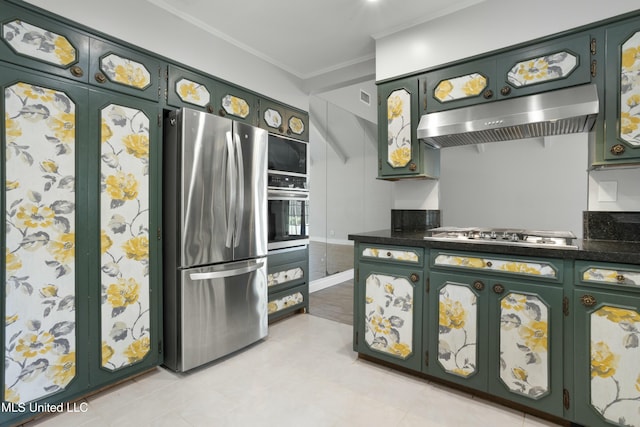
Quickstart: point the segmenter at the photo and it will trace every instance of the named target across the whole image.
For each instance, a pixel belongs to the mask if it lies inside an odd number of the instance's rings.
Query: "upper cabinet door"
[[[89,40],[88,36],[67,26],[43,17],[38,14],[26,11],[13,5],[3,3],[0,9],[0,22],[1,26],[0,59],[9,62],[51,74],[82,81],[87,81],[89,54],[88,56]]]
[[[216,80],[214,89],[215,95],[213,103],[214,107],[214,112],[219,115],[225,117],[238,121],[244,122],[251,125],[257,125],[257,96],[249,92],[234,86]]]
[[[495,59],[487,59],[483,60],[473,61],[458,65],[430,72],[423,76],[425,80],[421,81],[422,91],[420,104],[423,113],[435,112],[487,102],[495,99],[495,76],[496,64]]]
[[[379,100],[380,104],[378,108],[379,172],[380,177],[404,175],[414,175],[419,173],[420,152],[416,132],[419,119],[418,108],[418,77],[413,77],[382,84],[378,88]]]
[[[499,56],[497,60],[498,77],[496,82],[498,98],[507,98],[561,88],[591,82],[590,63],[590,53],[591,39],[588,33],[572,37],[567,37],[516,50]]]
[[[152,100],[158,100],[160,96],[160,84],[161,64],[159,60],[136,51],[101,40],[92,38],[90,42],[90,83],[107,89]]]
[[[308,113],[294,110],[276,102],[264,99],[259,99],[259,118],[258,122],[260,127],[274,133],[305,141],[309,141],[309,127],[308,122],[309,120]]]
[[[605,118],[606,122],[604,156],[606,160],[640,158],[640,22],[636,19],[606,28],[606,64],[605,89],[606,105]]]
[[[177,107],[187,107],[202,110],[211,113],[216,112],[213,105],[215,97],[214,92],[215,81],[200,74],[169,64],[168,70],[167,104]]]

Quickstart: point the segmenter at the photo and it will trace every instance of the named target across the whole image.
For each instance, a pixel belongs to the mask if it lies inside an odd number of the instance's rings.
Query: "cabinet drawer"
[[[636,289],[640,292],[640,266],[636,265],[629,265],[602,263],[596,263],[588,261],[576,261],[575,266],[575,272],[576,284],[589,285],[596,284],[627,289]]]
[[[275,293],[269,296],[268,309],[268,315],[270,321],[302,308],[306,308],[308,305],[308,284],[304,284],[284,291]]]
[[[365,261],[377,260],[392,263],[423,266],[424,248],[392,246],[384,246],[365,244],[361,244],[359,247],[359,252],[360,260]]]
[[[497,256],[492,254],[458,253],[440,251],[432,253],[430,266],[433,268],[437,268],[467,271],[471,270],[504,275],[535,278],[537,280],[541,279],[554,282],[563,282],[563,260],[558,260],[535,258],[522,258]]]
[[[281,289],[305,282],[307,281],[307,264],[305,260],[304,262],[291,263],[273,267],[268,265],[268,277],[267,275],[269,293]]]

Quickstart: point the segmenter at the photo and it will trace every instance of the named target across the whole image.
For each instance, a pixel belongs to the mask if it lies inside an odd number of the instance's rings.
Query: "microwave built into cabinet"
[[[309,196],[307,176],[308,154],[308,143],[270,134],[268,140],[268,249],[272,250],[309,244]]]

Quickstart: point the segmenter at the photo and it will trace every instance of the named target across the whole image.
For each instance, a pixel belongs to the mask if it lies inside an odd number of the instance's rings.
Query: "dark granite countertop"
[[[449,242],[424,240],[425,231],[402,231],[380,230],[376,231],[350,234],[348,238],[357,242],[364,242],[378,244],[387,244],[409,246],[417,246],[429,248],[466,251],[483,252],[519,256],[530,256],[576,260],[584,260],[633,264],[640,264],[640,242],[628,242],[609,240],[597,240],[593,239],[585,240],[578,239],[574,241],[579,249],[552,249],[484,243],[483,244],[454,241]]]

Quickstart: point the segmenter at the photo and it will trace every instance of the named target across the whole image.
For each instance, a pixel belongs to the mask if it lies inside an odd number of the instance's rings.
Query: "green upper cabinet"
[[[274,133],[305,141],[309,141],[309,120],[308,113],[295,110],[277,102],[261,98],[259,101],[259,126],[262,128]]]
[[[378,178],[393,180],[403,178],[437,178],[439,174],[439,150],[431,150],[418,140],[416,132],[420,117],[418,87],[418,77],[410,77],[404,79],[378,84]]]
[[[585,33],[575,36],[569,36],[511,51],[497,56],[497,71],[496,86],[498,99],[506,98],[552,90],[591,82],[591,37]]]
[[[426,73],[421,79],[421,106],[423,113],[440,111],[524,95],[542,92],[591,82],[590,63],[591,39],[589,34],[583,34],[564,37],[512,50],[485,58],[471,61]]]
[[[636,161],[640,160],[640,22],[637,18],[606,27],[606,31],[605,110],[604,159],[611,160]]]
[[[202,110],[211,113],[215,112],[213,104],[215,97],[214,88],[216,84],[214,80],[201,74],[196,73],[174,65],[169,65],[167,71],[167,104],[174,107],[187,107]]]
[[[102,87],[106,89],[157,101],[160,97],[161,73],[162,64],[159,60],[129,48],[98,39],[92,38],[90,42],[90,54],[89,83]]]
[[[89,70],[89,36],[62,24],[8,3],[3,3],[0,9],[0,23],[2,27],[0,47],[0,60],[12,63],[51,74],[81,81],[87,81]]]
[[[496,62],[494,58],[466,62],[461,64],[429,72],[422,76],[420,83],[422,88],[420,104],[422,113],[428,113],[462,107],[491,101],[496,98]]]
[[[258,117],[258,99],[256,95],[240,88],[221,81],[214,81],[213,94],[214,92],[213,101],[214,113],[224,117],[226,117],[252,125],[257,125]]]

